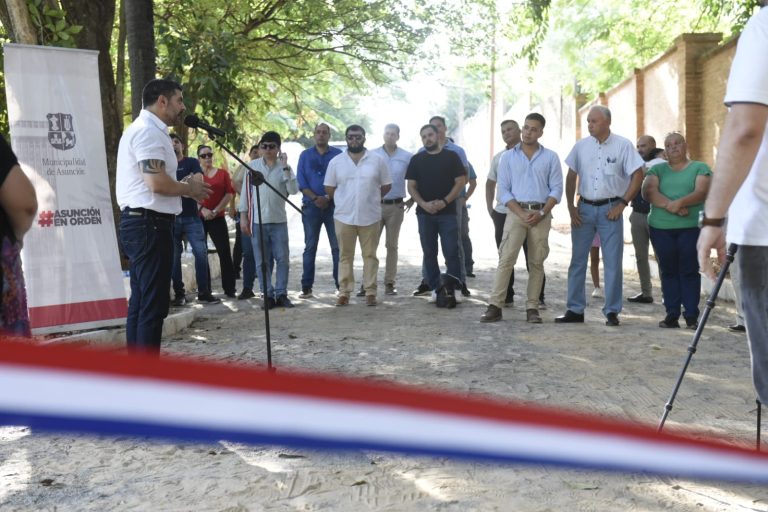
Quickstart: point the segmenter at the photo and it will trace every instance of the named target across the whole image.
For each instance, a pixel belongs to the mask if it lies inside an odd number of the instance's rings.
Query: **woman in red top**
[[[211,186],[212,192],[208,198],[200,203],[200,215],[203,220],[204,230],[214,243],[220,262],[222,284],[226,297],[236,298],[236,288],[234,268],[230,246],[228,229],[225,217],[226,209],[234,194],[230,176],[227,170],[213,167],[213,152],[211,147],[206,145],[200,145],[196,151],[204,174],[204,181]]]

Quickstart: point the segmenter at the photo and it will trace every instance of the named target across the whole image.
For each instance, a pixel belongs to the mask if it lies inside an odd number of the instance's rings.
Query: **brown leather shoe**
[[[369,306],[376,306],[377,304],[377,300],[375,295],[367,295],[366,298],[366,305]]]
[[[345,306],[349,304],[349,297],[345,295],[339,295],[336,302],[335,306]]]
[[[525,320],[529,323],[540,324],[542,323],[542,318],[541,318],[537,309],[527,309],[526,312],[527,320]]]
[[[500,321],[502,318],[502,312],[500,308],[493,305],[489,305],[485,313],[481,317],[480,321],[484,323]]]

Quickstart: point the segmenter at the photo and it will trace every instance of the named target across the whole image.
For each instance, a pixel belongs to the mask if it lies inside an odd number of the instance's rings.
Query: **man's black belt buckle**
[[[397,199],[392,199],[388,200],[384,199],[380,202],[383,204],[391,205],[394,204],[399,204],[403,202],[403,198],[395,198]]]
[[[175,221],[175,215],[173,214],[157,212],[156,211],[144,208],[133,208],[127,207],[122,211],[127,213],[130,216],[141,216],[145,217],[162,219],[171,221]]]
[[[594,206],[602,206],[611,202],[621,201],[621,197],[614,197],[605,199],[595,200],[589,200],[582,197],[581,200],[586,204]]]
[[[534,211],[542,210],[544,207],[544,203],[518,203],[521,208],[525,210],[536,210]]]

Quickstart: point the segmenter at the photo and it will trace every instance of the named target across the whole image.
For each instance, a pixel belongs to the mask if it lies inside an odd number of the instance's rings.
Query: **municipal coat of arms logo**
[[[50,113],[46,115],[48,122],[48,139],[50,144],[54,147],[61,150],[66,150],[71,149],[75,146],[76,140],[73,124],[73,117],[71,114],[57,113]]]

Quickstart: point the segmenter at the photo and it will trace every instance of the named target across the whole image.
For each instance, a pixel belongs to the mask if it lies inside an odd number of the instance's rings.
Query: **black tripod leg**
[[[734,256],[738,247],[736,244],[731,244],[728,248],[726,260],[719,273],[715,284],[707,300],[691,344],[688,348],[688,353],[675,385],[669,399],[665,405],[665,410],[661,418],[658,428],[658,432],[661,432],[668,416],[673,407],[673,404],[693,355],[697,351],[697,346],[706,323],[712,310],[714,309],[716,300],[730,265],[734,261]]]

